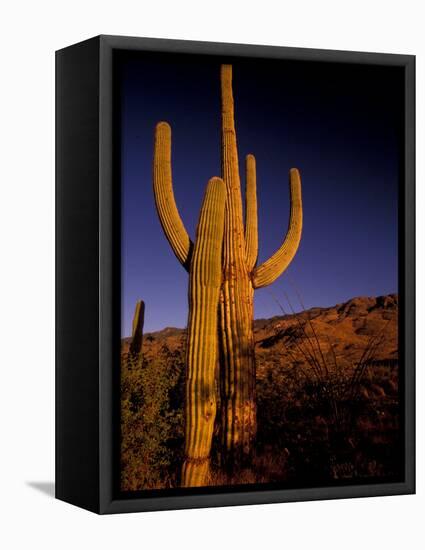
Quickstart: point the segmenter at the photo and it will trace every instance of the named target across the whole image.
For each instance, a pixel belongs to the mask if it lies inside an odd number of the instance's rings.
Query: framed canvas
[[[105,36],[100,36],[56,52],[56,285],[56,497],[98,513],[110,513],[414,493],[415,488],[414,285],[414,56],[332,51]]]

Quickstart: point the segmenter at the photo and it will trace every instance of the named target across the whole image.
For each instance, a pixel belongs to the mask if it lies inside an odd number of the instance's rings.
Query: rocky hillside
[[[268,319],[257,319],[254,324],[258,376],[261,377],[269,367],[290,364],[303,364],[308,362],[307,358],[314,354],[322,361],[322,354],[326,364],[347,367],[357,363],[368,346],[375,345],[370,360],[377,364],[395,364],[398,359],[398,294],[375,297],[356,297],[344,303],[327,308],[314,308],[300,313],[278,316]],[[184,348],[186,333],[184,329],[166,328],[161,331],[146,334],[143,343],[144,355],[149,356],[159,353],[164,344],[172,351]],[[122,342],[123,352],[127,351],[130,338],[125,338]]]

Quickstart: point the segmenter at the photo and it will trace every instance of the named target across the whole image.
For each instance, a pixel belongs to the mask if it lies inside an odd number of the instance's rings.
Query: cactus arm
[[[301,239],[302,227],[302,210],[301,181],[299,171],[294,168],[290,170],[290,217],[288,229],[284,242],[278,250],[266,261],[255,269],[253,273],[253,282],[254,288],[261,288],[272,284],[287,268],[296,254]]]
[[[155,134],[153,176],[155,201],[161,225],[172,249],[177,258],[187,271],[189,268],[193,245],[180,217],[175,201],[172,184],[171,155],[171,129],[168,123],[164,122],[159,122],[156,127]]]
[[[222,275],[222,249],[226,192],[223,180],[219,178],[211,178],[208,184],[198,224],[190,271],[189,290],[189,311],[187,353],[186,395],[185,408],[185,458],[182,471],[182,486],[188,487],[207,485],[210,455],[216,411],[216,380],[218,353],[218,321],[217,316]]]
[[[245,244],[247,267],[250,272],[255,267],[258,256],[258,226],[257,203],[256,180],[256,164],[255,157],[251,154],[246,156],[246,183],[245,206],[246,217],[245,222]]]
[[[144,320],[145,304],[143,300],[139,300],[136,304],[132,327],[132,340],[130,346],[130,352],[132,355],[139,356],[142,349]]]

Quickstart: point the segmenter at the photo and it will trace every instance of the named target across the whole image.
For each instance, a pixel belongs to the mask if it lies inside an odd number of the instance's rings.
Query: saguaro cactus
[[[225,218],[225,229],[223,253],[223,279],[220,304],[221,373],[222,387],[222,427],[223,443],[228,455],[234,460],[238,460],[239,449],[248,455],[250,451],[250,444],[255,434],[256,427],[255,414],[255,365],[253,327],[253,289],[247,259],[248,254],[252,264],[257,255],[256,244],[256,213],[253,221],[251,205],[249,201],[247,211],[250,215],[249,238],[245,239],[236,137],[232,91],[232,67],[224,64],[221,68],[222,142],[222,176],[226,186],[227,196]],[[255,190],[253,183],[254,173],[250,169],[250,194],[246,197],[252,200]],[[250,250],[247,255],[247,244]]]
[[[161,122],[156,126],[154,161],[154,190],[157,209],[162,226],[174,252],[181,263],[189,272],[189,313],[186,364],[185,439],[185,458],[182,470],[182,486],[204,486],[208,477],[209,461],[216,410],[216,390],[215,386],[218,352],[218,320],[217,316],[219,297],[222,279],[222,248],[224,224],[224,211],[226,195],[224,183],[220,178],[212,178],[208,183],[198,223],[195,244],[190,240],[178,213],[172,190],[171,161],[171,129],[167,123]]]
[[[136,357],[141,361],[141,356],[143,340],[144,315],[145,311],[145,304],[143,300],[139,300],[136,304],[133,320],[132,327],[132,340],[129,348],[130,354]]]
[[[255,362],[253,328],[253,300],[254,290],[271,284],[282,274],[294,257],[300,242],[302,227],[301,183],[298,170],[292,168],[290,176],[291,211],[287,235],[282,245],[272,257],[256,268],[258,243],[256,180],[256,165],[254,155],[246,156],[246,202],[245,231],[242,216],[242,204],[232,86],[232,65],[221,65],[222,145],[222,176],[226,185],[227,195],[225,221],[223,260],[224,273],[220,303],[220,332],[222,407],[222,438],[228,463],[239,463],[250,456],[256,431],[255,384]]]
[[[208,477],[209,459],[216,412],[216,390],[215,386],[218,352],[218,337],[217,314],[222,275],[221,262],[224,223],[225,189],[223,181],[218,178],[212,178],[209,182],[200,215],[190,269],[189,296],[189,312],[187,350],[186,397],[185,410],[185,460],[182,473],[182,486],[202,486]]]
[[[215,325],[218,329],[219,343],[221,422],[223,457],[228,465],[241,463],[251,453],[256,431],[255,380],[255,362],[253,328],[253,302],[254,290],[271,284],[281,275],[293,259],[300,242],[302,226],[301,182],[298,169],[290,169],[290,192],[291,206],[288,232],[282,246],[265,262],[257,267],[258,245],[256,179],[255,157],[251,155],[246,156],[246,197],[244,226],[234,114],[231,65],[221,65],[222,176],[225,186],[224,231],[222,237],[223,247],[220,268],[219,306],[215,311]],[[206,353],[210,353],[215,362],[216,354],[212,348],[213,338],[204,331],[206,320],[213,326],[213,308],[207,297],[193,294],[194,281],[200,282],[200,275],[216,256],[205,253],[211,246],[201,245],[200,228],[220,219],[220,212],[212,213],[223,202],[219,201],[211,202],[208,215],[202,216],[206,206],[205,199],[194,247],[179,215],[172,188],[171,163],[171,131],[168,123],[160,122],[156,127],[154,162],[154,188],[157,210],[165,234],[177,258],[190,275],[189,347],[194,349],[197,332],[197,345],[204,353],[188,355],[188,373],[196,373],[196,378],[212,372],[212,363],[206,368]],[[186,396],[186,460],[183,472],[183,483],[198,484],[205,481],[205,458],[208,446],[200,441],[211,441],[212,424],[194,427],[199,418],[204,422],[206,411],[203,407],[208,403],[212,412],[215,406],[210,399],[194,399],[192,391],[198,383],[194,381]],[[194,262],[196,248],[204,250],[203,262]],[[197,299],[205,315],[198,317],[194,310]],[[196,461],[198,465],[204,464],[196,474],[189,473]],[[206,387],[211,388],[211,377]],[[190,342],[191,330],[195,331]],[[210,396],[209,388],[205,395]]]

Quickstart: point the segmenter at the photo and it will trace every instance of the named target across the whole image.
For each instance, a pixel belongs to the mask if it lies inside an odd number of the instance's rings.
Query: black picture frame
[[[234,505],[407,494],[415,493],[415,57],[408,55],[336,51],[112,36],[101,35],[56,52],[56,498],[101,514]],[[113,114],[113,54],[118,50],[213,55],[397,66],[403,69],[405,86],[404,185],[399,198],[399,217],[403,239],[400,245],[400,338],[403,352],[404,378],[401,387],[404,399],[404,478],[402,482],[299,489],[246,490],[212,493],[197,491],[169,496],[122,498],[117,492],[114,482],[116,411],[113,390],[117,377],[116,314],[119,298],[116,288],[119,240],[116,218],[117,189],[115,183]]]

